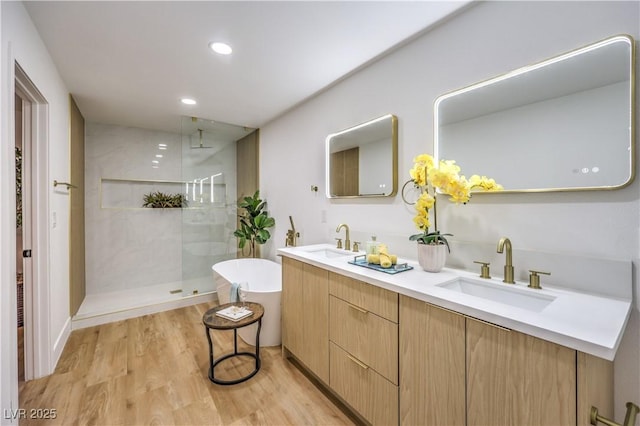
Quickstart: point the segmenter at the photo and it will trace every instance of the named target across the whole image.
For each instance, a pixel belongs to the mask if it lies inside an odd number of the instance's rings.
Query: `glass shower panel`
[[[182,220],[182,288],[183,296],[214,291],[215,287],[211,268],[213,264],[236,257],[236,240],[233,234],[236,227],[236,141],[254,130],[205,119],[192,117],[182,117],[182,175],[183,189],[188,205],[183,211]]]

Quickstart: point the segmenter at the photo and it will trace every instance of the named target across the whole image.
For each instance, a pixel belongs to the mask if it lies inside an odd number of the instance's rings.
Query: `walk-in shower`
[[[85,141],[86,298],[74,319],[74,327],[80,327],[132,316],[132,310],[144,313],[160,310],[159,305],[176,302],[178,307],[215,290],[210,270],[213,264],[236,257],[236,242],[233,232],[236,226],[236,142],[255,130],[199,118],[182,117],[180,130],[175,133],[94,123],[87,123]],[[159,199],[158,208],[143,207],[143,201]],[[168,200],[179,200],[177,207],[169,207]]]

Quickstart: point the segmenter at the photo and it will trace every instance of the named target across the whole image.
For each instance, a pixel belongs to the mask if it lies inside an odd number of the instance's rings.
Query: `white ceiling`
[[[61,75],[87,121],[180,132],[180,116],[196,116],[251,127],[259,127],[340,79],[419,33],[447,15],[465,6],[470,1],[284,1],[280,2],[260,1],[140,1],[25,1],[25,6],[48,49]],[[235,49],[231,56],[218,56],[207,47],[210,41],[225,41]],[[192,97],[199,102],[194,107],[180,104],[181,97]]]

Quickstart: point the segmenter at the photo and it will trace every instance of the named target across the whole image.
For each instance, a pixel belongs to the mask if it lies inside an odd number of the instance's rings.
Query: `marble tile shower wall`
[[[181,209],[140,209],[143,200],[139,198],[140,180],[157,181],[181,181],[181,135],[149,130],[92,123],[86,123],[85,172],[86,291],[89,295],[182,280],[182,250]],[[102,183],[103,179],[123,179],[115,186],[126,187],[132,185],[129,191],[115,191]],[[165,149],[159,149],[159,144],[165,144]],[[108,205],[120,207],[104,207],[106,199]],[[158,187],[161,191],[167,188]]]

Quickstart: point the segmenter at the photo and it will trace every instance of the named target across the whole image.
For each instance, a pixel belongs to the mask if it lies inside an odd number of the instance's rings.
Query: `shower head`
[[[214,147],[208,146],[204,146],[203,137],[203,129],[198,128],[199,138],[199,145],[197,146],[190,146],[191,149],[201,149],[212,148]]]

